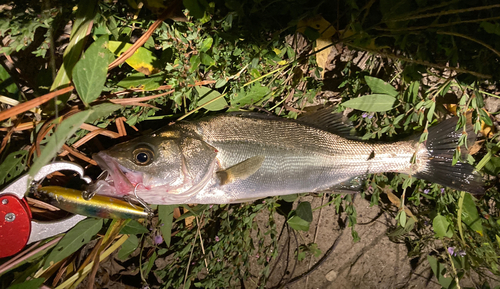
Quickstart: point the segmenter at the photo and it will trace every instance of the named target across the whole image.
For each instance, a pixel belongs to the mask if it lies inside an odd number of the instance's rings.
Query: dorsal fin
[[[341,113],[333,112],[333,108],[324,108],[314,112],[307,113],[303,116],[298,118],[297,121],[338,135],[345,138],[355,140],[360,140],[361,138],[357,136],[354,128],[351,124],[350,120]]]

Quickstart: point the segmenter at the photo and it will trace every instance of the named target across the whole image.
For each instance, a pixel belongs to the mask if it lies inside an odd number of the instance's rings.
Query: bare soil
[[[304,232],[295,239],[294,232],[284,232],[280,242],[281,255],[272,266],[276,266],[266,287],[271,288],[295,288],[299,289],[312,288],[442,288],[432,273],[425,254],[409,259],[407,246],[403,243],[391,241],[388,234],[396,228],[394,216],[395,206],[393,211],[389,210],[385,211],[382,206],[376,206],[370,207],[370,202],[357,195],[354,202],[359,220],[355,227],[361,240],[355,243],[351,234],[351,228],[343,220],[344,216],[336,214],[334,205],[326,207],[313,213],[314,220],[308,232]],[[310,256],[298,263],[294,254],[298,245],[316,242],[322,253],[319,257]],[[483,282],[476,276],[461,279],[461,287],[475,287]],[[321,205],[321,198],[306,197],[301,200],[311,202],[313,208]],[[257,216],[257,221],[264,225],[267,219],[266,211]],[[255,283],[249,280],[245,284],[245,288],[255,288]],[[277,216],[278,228],[282,226],[285,218]],[[256,264],[251,266],[254,270],[253,275],[258,276],[259,269]]]

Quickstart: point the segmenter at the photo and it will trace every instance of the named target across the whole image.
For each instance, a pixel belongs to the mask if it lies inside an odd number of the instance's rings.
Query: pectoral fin
[[[217,172],[216,174],[220,181],[220,184],[223,185],[231,183],[237,180],[242,180],[246,179],[255,173],[261,166],[265,158],[264,156],[260,155],[258,156],[254,156],[225,170]]]

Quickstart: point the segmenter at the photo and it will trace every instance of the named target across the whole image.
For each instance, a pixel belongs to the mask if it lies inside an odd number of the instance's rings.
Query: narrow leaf
[[[171,242],[171,232],[173,220],[173,217],[174,209],[178,206],[174,205],[159,205],[158,208],[158,214],[160,230],[167,247],[169,247]]]
[[[387,111],[393,108],[396,101],[396,98],[386,94],[373,94],[371,95],[367,95],[349,100],[343,103],[342,102],[342,106],[368,112],[382,112]]]
[[[143,274],[145,277],[147,279],[150,272],[152,268],[157,257],[157,253],[158,252],[154,251],[152,256],[149,258],[148,262],[145,267]]]
[[[68,138],[72,135],[79,129],[80,125],[86,121],[93,111],[91,110],[92,109],[80,112],[64,120],[62,123],[57,126],[55,133],[51,135],[48,139],[47,143],[43,149],[42,148],[41,156],[37,158],[37,159],[29,171],[30,176],[34,176],[37,172],[53,158],[57,155],[57,153],[61,148]]]
[[[395,97],[399,94],[397,90],[391,85],[378,78],[373,77],[369,76],[365,76],[365,80],[368,85],[374,94],[384,94]]]
[[[101,118],[109,116],[111,113],[119,109],[123,108],[123,106],[118,104],[108,103],[104,103],[94,106],[92,106],[91,113],[87,119],[86,121],[87,123],[91,123]]]
[[[79,249],[90,241],[94,235],[98,233],[102,227],[103,223],[103,219],[86,219],[81,221],[64,236],[53,249],[45,261],[44,266],[42,267],[46,268],[52,264],[57,262],[65,258]]]

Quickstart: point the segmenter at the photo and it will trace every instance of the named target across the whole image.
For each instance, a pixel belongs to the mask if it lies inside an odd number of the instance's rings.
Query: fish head
[[[159,134],[153,134],[119,144],[109,149],[93,155],[93,158],[103,170],[107,172],[106,177],[94,183],[90,189],[97,194],[116,196],[123,196],[131,194],[141,195],[145,191],[156,191],[160,190],[164,192],[177,189],[183,182],[183,163],[182,156],[179,145],[179,138],[170,136],[165,137]]]

